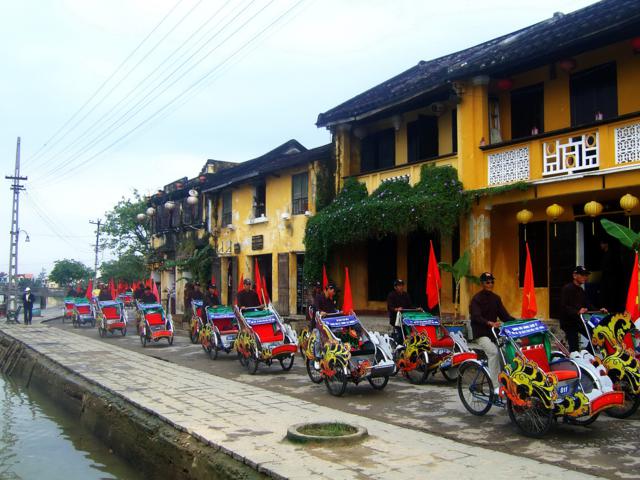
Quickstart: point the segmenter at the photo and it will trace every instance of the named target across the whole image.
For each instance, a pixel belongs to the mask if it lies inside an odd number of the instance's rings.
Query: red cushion
[[[544,372],[550,372],[549,362],[547,356],[546,350],[543,344],[537,345],[522,347],[522,352],[526,358],[536,363]]]
[[[213,325],[218,328],[219,332],[231,330],[236,330],[237,332],[237,328],[233,323],[231,318],[220,318],[216,319],[213,319]]]
[[[110,306],[108,307],[104,307],[102,308],[102,312],[103,314],[106,319],[116,319],[120,318],[119,312],[117,311],[116,307]]]
[[[233,329],[229,330],[221,330],[218,332],[222,335],[227,335],[234,334],[238,333],[238,329]]]
[[[89,314],[90,312],[90,306],[88,305],[81,305],[76,307],[79,314]]]
[[[261,324],[252,326],[253,331],[256,333],[261,343],[266,343],[280,341],[284,341],[284,336],[283,332],[279,330],[274,333],[274,328],[277,324]]]
[[[155,313],[148,313],[144,316],[149,324],[150,325],[161,325],[165,323],[161,313]]]
[[[196,310],[196,315],[201,318],[202,318],[202,307],[197,307]]]
[[[438,338],[438,332],[436,326],[415,326],[414,328],[416,332],[423,332],[427,334],[431,342],[431,346],[434,348],[453,348],[454,342],[452,338],[448,336],[445,336]]]
[[[554,370],[552,373],[557,377],[558,381],[562,381],[574,379],[578,378],[578,372],[574,371],[564,370]]]

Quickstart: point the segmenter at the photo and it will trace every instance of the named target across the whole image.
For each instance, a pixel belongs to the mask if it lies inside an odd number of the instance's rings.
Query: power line
[[[75,117],[94,99],[105,86],[134,55],[151,36],[184,0],[178,0],[177,2],[161,20],[120,64],[112,73],[98,88],[82,106],[35,152],[35,153],[26,163],[35,160],[48,145],[68,124],[72,122]],[[61,138],[48,148],[50,148],[61,141],[72,129]]]
[[[134,127],[101,150],[74,166],[74,168],[82,167],[128,137],[140,128],[155,118],[181,98],[209,77],[237,55],[245,48],[254,42],[273,26],[292,11],[305,0],[298,0],[293,6],[289,8],[250,39],[221,62],[200,78],[162,107]],[[74,174],[77,170],[61,172],[56,180],[60,180]],[[259,13],[273,2],[270,2],[257,13]],[[241,29],[251,18],[241,26]],[[162,93],[169,88],[168,86]],[[252,18],[257,15],[256,13]],[[145,106],[150,103],[149,101]]]

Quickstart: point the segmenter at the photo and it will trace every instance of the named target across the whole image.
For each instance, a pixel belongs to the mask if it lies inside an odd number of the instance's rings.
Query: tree
[[[121,280],[131,282],[139,280],[146,277],[148,275],[144,259],[141,255],[131,254],[124,254],[117,259],[101,263],[100,272],[103,282],[113,277],[116,281]]]
[[[469,274],[470,268],[470,256],[468,251],[465,251],[456,262],[452,265],[445,262],[440,262],[439,267],[446,272],[451,273],[455,283],[454,306],[454,317],[456,319],[459,311],[460,295],[460,288],[462,280],[466,279],[476,284],[480,283],[479,278]]]
[[[81,280],[93,277],[93,270],[79,261],[75,260],[64,259],[62,260],[58,260],[54,262],[54,267],[49,275],[49,279],[61,286],[67,285]]]
[[[146,207],[146,203],[137,190],[133,190],[133,198],[122,198],[114,207],[111,211],[105,213],[105,222],[102,231],[106,236],[106,240],[103,241],[102,247],[113,250],[120,255],[140,255],[146,258],[150,252],[150,247],[149,243],[150,235],[150,226],[148,221],[140,223],[136,218],[138,214],[145,212]]]

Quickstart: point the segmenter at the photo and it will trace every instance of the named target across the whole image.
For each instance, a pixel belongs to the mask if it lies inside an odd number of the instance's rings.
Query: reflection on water
[[[126,479],[135,480],[142,479],[142,475],[114,455],[90,433],[82,428],[79,423],[37,392],[22,389],[5,377],[0,375],[0,479],[86,480],[99,479]]]

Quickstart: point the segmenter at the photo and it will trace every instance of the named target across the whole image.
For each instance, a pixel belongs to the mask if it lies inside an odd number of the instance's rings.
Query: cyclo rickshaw
[[[202,300],[192,300],[191,302],[192,310],[193,314],[190,323],[190,339],[193,344],[197,343],[200,337],[200,332],[204,325],[204,308]]]
[[[239,332],[234,344],[241,365],[246,366],[250,374],[255,374],[258,368],[259,363],[264,363],[269,366],[276,360],[280,363],[281,367],[286,372],[293,367],[295,353],[297,349],[297,336],[294,330],[283,322],[271,304],[267,306],[251,307],[241,309],[234,305],[234,311],[239,327]]]
[[[174,329],[172,319],[166,315],[163,306],[157,303],[147,304],[138,302],[137,307],[141,317],[138,327],[141,343],[143,347],[152,341],[157,342],[162,338],[166,338],[169,345],[172,345],[174,340]]]
[[[454,382],[457,378],[459,365],[466,360],[477,359],[477,354],[471,350],[461,332],[448,332],[446,328],[441,325],[440,319],[421,309],[399,311],[397,315],[396,326],[400,327],[402,338],[402,343],[394,349],[394,358],[399,372],[413,383],[420,384],[425,383],[429,376],[439,371],[447,381]]]
[[[134,304],[133,292],[131,291],[126,291],[124,292],[119,294],[118,297],[118,301],[124,305],[124,307],[132,307]]]
[[[74,308],[75,298],[73,297],[65,297],[64,300],[64,310],[62,320],[64,324],[66,318],[67,320],[68,318],[72,319],[74,315]]]
[[[467,360],[459,367],[458,394],[464,406],[470,413],[480,416],[486,414],[493,405],[502,407],[506,406],[510,419],[523,434],[533,437],[541,437],[548,432],[554,420],[561,418],[566,424],[589,425],[606,409],[622,405],[624,398],[623,393],[615,390],[603,366],[596,361],[592,355],[584,351],[569,357],[568,353],[543,322],[538,320],[517,320],[505,323],[502,327],[493,330],[503,368],[498,378],[500,390],[496,392],[485,363],[477,360]],[[552,351],[552,342],[561,350]]]
[[[127,332],[127,322],[126,315],[123,304],[117,301],[108,300],[110,301],[96,301],[96,317],[98,325],[98,332],[101,337],[105,337],[107,333],[113,334],[116,330],[120,331],[121,335],[125,336]]]
[[[379,334],[368,332],[353,312],[347,315],[341,312],[321,316],[319,312],[315,316],[321,355],[315,359],[321,376],[330,394],[336,396],[344,395],[348,381],[357,384],[366,379],[374,389],[381,390],[385,388],[391,375],[397,371],[391,353],[382,342]]]
[[[199,340],[203,348],[209,355],[212,360],[217,359],[219,352],[223,351],[229,355],[239,332],[238,324],[233,309],[227,306],[214,306],[205,308],[206,321],[199,333]]]
[[[95,327],[96,323],[94,307],[90,301],[84,297],[74,298],[73,315],[72,322],[74,329],[89,323],[91,327]]]
[[[626,418],[634,414],[640,406],[640,333],[628,314],[608,314],[600,312],[588,312],[580,315],[583,328],[581,329],[582,345],[593,352],[597,360],[602,363],[616,390],[624,393],[624,402],[622,406],[610,408],[604,413],[615,418]]]

